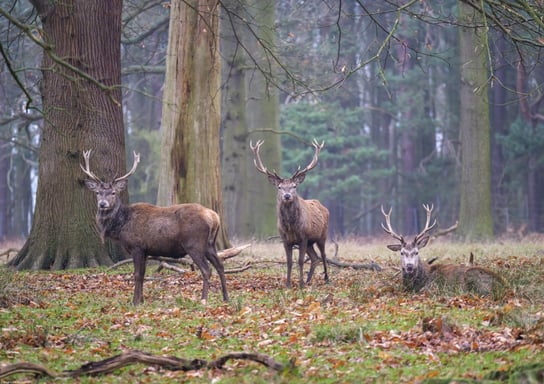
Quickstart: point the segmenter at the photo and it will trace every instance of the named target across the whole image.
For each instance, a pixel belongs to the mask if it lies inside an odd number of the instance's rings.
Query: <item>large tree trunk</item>
[[[222,205],[220,155],[220,105],[221,99],[220,84],[219,27],[219,2],[215,0],[194,0],[186,1],[176,0],[171,2],[169,41],[167,56],[162,125],[162,151],[158,199],[158,205],[192,202],[199,203],[217,212],[220,216],[222,224],[218,239],[218,247],[223,248],[229,246]]]
[[[279,124],[279,103],[276,89],[268,89],[263,74],[256,69],[251,70],[251,61],[242,46],[249,48],[253,58],[261,62],[263,58],[259,53],[264,51],[256,43],[255,38],[247,27],[247,23],[234,16],[248,13],[248,17],[242,18],[254,21],[254,32],[258,34],[266,44],[272,44],[274,40],[273,27],[275,12],[273,0],[261,1],[257,7],[254,0],[241,2],[231,1],[224,3],[222,27],[222,50],[224,59],[223,78],[225,82],[223,93],[223,156],[223,192],[225,213],[231,234],[241,237],[270,236],[277,233],[276,222],[275,190],[260,173],[255,170],[249,148],[249,140],[265,139],[274,169],[280,169],[281,161],[280,137],[277,133]]]
[[[459,0],[459,13],[460,25],[468,27],[461,27],[459,32],[460,42],[461,87],[460,95],[461,101],[460,133],[462,157],[461,194],[459,225],[459,232],[466,240],[485,239],[493,237],[493,224],[491,210],[491,172],[490,131],[486,59],[485,30],[478,26],[482,25],[479,14],[470,6]]]
[[[0,219],[0,241],[4,240],[8,237],[10,228],[9,212],[10,198],[10,191],[8,186],[9,168],[11,149],[9,143],[0,143]]]
[[[59,269],[106,265],[119,258],[120,254],[101,243],[95,224],[96,203],[93,194],[86,190],[82,182],[83,175],[79,167],[82,150],[93,148],[92,167],[99,177],[111,178],[122,173],[125,168],[124,133],[121,105],[120,46],[122,0],[67,0],[60,2],[35,0],[31,3],[36,7],[42,21],[44,43],[51,47],[50,51],[44,53],[43,64],[42,96],[45,121],[41,141],[36,206],[31,232],[23,248],[10,264],[18,269]],[[85,78],[72,69],[58,63],[52,58],[60,58],[73,67],[88,74],[90,78]],[[91,77],[105,86],[100,87]]]
[[[248,174],[249,168],[247,160],[249,148],[247,144],[249,135],[246,111],[246,94],[244,78],[244,68],[246,64],[246,56],[241,48],[240,23],[229,13],[241,14],[245,2],[234,0],[227,0],[222,5],[227,8],[222,10],[221,32],[222,72],[223,85],[222,92],[222,126],[221,130],[222,140],[222,190],[224,206],[225,219],[231,235],[242,237],[248,236],[247,228],[251,226],[252,221],[248,221],[248,213],[249,207],[247,203],[248,181]]]

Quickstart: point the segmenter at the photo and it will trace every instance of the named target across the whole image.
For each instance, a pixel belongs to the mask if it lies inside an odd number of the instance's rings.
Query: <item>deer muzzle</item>
[[[410,263],[404,266],[404,269],[405,273],[410,274],[414,273],[415,271],[415,265]]]
[[[106,200],[99,200],[98,203],[98,209],[101,210],[106,210],[110,209],[110,205],[108,201]]]

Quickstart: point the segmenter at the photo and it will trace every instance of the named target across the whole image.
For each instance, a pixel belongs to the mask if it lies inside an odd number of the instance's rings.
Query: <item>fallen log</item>
[[[226,260],[234,257],[238,255],[245,249],[252,245],[249,243],[243,245],[226,249],[218,252],[218,257],[223,260]],[[177,259],[173,258],[158,256],[149,256],[147,260],[154,260],[158,261],[162,263],[164,262],[168,264],[180,264],[189,266],[193,266],[193,263],[187,258],[181,258]],[[107,271],[115,269],[123,265],[128,264],[134,261],[130,258],[118,262],[107,269]],[[162,268],[159,266],[159,270]]]
[[[234,353],[230,353],[211,361],[200,359],[191,359],[179,358],[175,356],[158,356],[137,350],[128,350],[118,355],[95,362],[90,362],[82,365],[78,368],[73,370],[68,370],[58,373],[41,365],[27,362],[16,363],[0,366],[0,379],[4,378],[17,374],[25,373],[40,377],[49,377],[53,378],[68,377],[74,378],[87,375],[92,376],[110,373],[118,369],[129,365],[138,364],[142,364],[152,366],[159,366],[165,369],[173,371],[187,371],[203,369],[222,369],[229,360],[249,360],[260,364],[277,372],[281,372],[294,367],[294,360],[287,365],[281,364],[269,356],[263,354],[242,352]]]
[[[351,268],[357,270],[366,269],[378,272],[382,270],[381,266],[375,262],[373,261],[369,263],[350,263],[342,262],[335,260],[331,259],[327,259],[327,263],[334,266],[342,268]]]

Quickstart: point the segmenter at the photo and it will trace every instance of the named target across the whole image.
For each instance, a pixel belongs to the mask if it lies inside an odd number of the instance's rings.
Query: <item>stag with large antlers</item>
[[[402,235],[397,234],[392,228],[390,218],[392,208],[386,214],[382,206],[381,210],[386,220],[386,225],[381,224],[384,231],[400,242],[400,244],[394,244],[386,246],[391,250],[396,252],[400,251],[401,257],[402,278],[405,289],[413,291],[418,291],[426,284],[429,272],[429,265],[421,261],[419,257],[419,249],[427,245],[429,238],[428,232],[436,225],[436,220],[430,226],[431,214],[434,206],[423,205],[427,215],[424,229],[414,237],[413,241],[407,242]]]
[[[224,300],[228,302],[228,297],[224,269],[221,259],[218,258],[215,244],[220,225],[219,217],[217,213],[196,203],[180,204],[167,207],[160,207],[145,203],[123,204],[118,194],[127,187],[128,178],[135,172],[140,159],[139,154],[134,153],[134,162],[131,170],[126,174],[109,182],[103,181],[90,170],[90,150],[83,152],[85,166],[79,165],[88,178],[84,182],[88,189],[96,193],[98,209],[96,219],[102,239],[109,238],[120,243],[133,258],[134,268],[134,291],[133,304],[137,305],[143,303],[143,282],[145,274],[147,256],[160,256],[180,258],[188,254],[199,269],[203,278],[202,300],[207,301],[211,272],[208,262],[212,264],[219,276]]]
[[[386,245],[389,249],[396,252],[400,251],[401,259],[401,266],[403,285],[406,290],[418,292],[433,281],[444,287],[454,288],[463,291],[470,291],[480,295],[495,295],[503,291],[505,280],[500,276],[486,268],[472,265],[452,264],[433,264],[422,262],[419,256],[419,250],[427,245],[429,240],[429,231],[435,227],[436,219],[430,225],[433,206],[423,205],[426,215],[426,222],[423,229],[411,242],[407,242],[402,235],[397,234],[392,228],[390,218],[392,209],[387,213],[381,208],[382,213],[385,218],[386,224],[381,223],[383,230],[397,240],[399,244]]]
[[[290,178],[282,178],[275,171],[271,172],[264,166],[259,154],[263,141],[259,140],[256,144],[250,143],[250,147],[254,154],[254,163],[258,171],[266,175],[269,181],[278,188],[277,199],[277,222],[279,233],[283,243],[287,260],[287,287],[291,288],[291,275],[293,260],[293,247],[298,246],[299,250],[299,287],[304,287],[303,268],[305,254],[309,255],[311,264],[306,283],[310,283],[319,259],[313,245],[316,244],[320,252],[323,264],[325,283],[329,280],[328,275],[325,247],[328,231],[329,210],[317,200],[306,200],[298,196],[297,188],[304,180],[307,172],[317,165],[319,152],[324,147],[324,141],[320,144],[314,139],[313,146],[315,150],[312,161],[303,169],[299,168]]]

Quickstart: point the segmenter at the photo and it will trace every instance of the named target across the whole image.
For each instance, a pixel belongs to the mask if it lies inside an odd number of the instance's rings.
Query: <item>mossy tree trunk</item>
[[[82,184],[83,175],[79,167],[82,150],[93,149],[91,165],[95,173],[100,177],[111,178],[122,173],[125,168],[124,133],[121,99],[120,41],[122,0],[68,0],[60,2],[33,0],[32,3],[37,10],[42,22],[44,43],[51,48],[43,57],[42,99],[44,115],[44,125],[41,139],[35,212],[31,231],[23,248],[9,264],[19,269],[67,269],[111,264],[123,255],[107,244],[102,244],[95,225],[96,199]],[[59,58],[77,70],[60,64],[52,58]],[[85,72],[90,78],[81,77]]]
[[[220,106],[221,100],[220,81],[219,30],[219,2],[215,0],[192,0],[186,1],[176,0],[171,2],[169,40],[167,53],[165,86],[163,99],[162,144],[161,165],[158,198],[158,205],[193,202],[198,203],[217,212],[220,216],[222,225],[218,240],[218,248],[230,246],[224,218],[221,189],[220,144]]]
[[[243,2],[231,1],[224,3],[231,15],[249,15],[243,18],[229,17],[226,10],[223,15],[222,30],[222,49],[225,62],[223,72],[225,86],[223,94],[223,187],[225,210],[231,234],[241,237],[265,237],[277,234],[276,215],[276,190],[263,175],[256,171],[249,145],[250,140],[264,139],[266,143],[262,150],[262,158],[270,169],[281,171],[281,148],[279,132],[279,99],[277,90],[269,85],[261,71],[253,66],[254,61],[264,63],[264,50],[258,45],[253,33],[262,38],[261,43],[273,47],[274,41],[275,2],[271,0],[263,1],[247,0]],[[248,20],[254,30],[249,32]],[[245,52],[242,46],[247,48],[249,52]]]
[[[459,33],[460,41],[461,87],[460,95],[461,101],[460,132],[462,161],[460,214],[459,221],[459,232],[465,240],[481,240],[490,239],[493,235],[493,225],[491,209],[491,154],[490,121],[489,115],[486,56],[487,49],[485,38],[486,30],[482,27],[481,16],[470,6],[460,0],[459,5],[459,16],[461,28]]]

